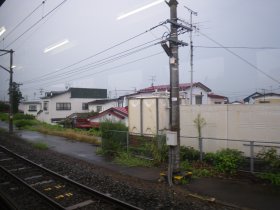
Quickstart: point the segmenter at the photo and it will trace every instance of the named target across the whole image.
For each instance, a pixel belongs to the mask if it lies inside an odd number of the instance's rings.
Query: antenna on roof
[[[152,82],[151,85],[153,88],[154,84],[154,83],[156,79],[156,76],[150,76],[150,79],[148,79]]]
[[[72,84],[70,82],[66,82],[65,84],[65,88],[67,91],[70,87],[71,89]]]

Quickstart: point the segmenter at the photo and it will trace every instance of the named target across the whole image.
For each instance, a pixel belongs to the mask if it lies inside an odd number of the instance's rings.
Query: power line
[[[26,30],[14,40],[7,45],[5,49],[6,49],[14,43],[19,39],[25,34],[29,31],[39,23],[45,18],[48,16],[57,9],[64,4],[67,0],[65,0],[63,1],[50,11],[44,16],[42,16],[42,18],[37,21]]]
[[[208,48],[213,49],[211,48],[224,49],[224,48],[231,49],[249,49],[256,50],[254,49],[259,50],[257,49],[266,50],[275,50],[280,49],[279,47],[255,47],[239,46],[235,46],[237,47],[231,46],[218,47],[216,46],[195,46],[193,47],[200,48]]]
[[[124,51],[120,52],[108,57],[102,59],[76,68],[72,69],[68,71],[57,74],[55,74],[59,72],[63,70],[62,69],[60,69],[38,77],[36,78],[25,81],[23,82],[26,83],[33,83],[34,81],[37,82],[39,78],[40,79],[48,79],[53,77],[54,76],[65,75],[65,73],[68,73],[75,72],[78,70],[80,70],[88,67],[88,68],[95,64],[95,66],[97,65],[101,65],[105,63],[114,59],[115,59],[116,56],[126,53],[125,55],[128,55],[128,52],[132,51],[134,53],[138,52],[140,50],[147,49],[145,48],[150,47],[156,44],[156,43],[153,44],[146,47],[140,48],[139,50],[131,51],[145,45],[146,45],[155,41],[159,39],[154,39],[154,40],[144,43]],[[112,58],[111,59],[111,60],[108,59]],[[118,58],[121,56],[117,57]]]
[[[205,34],[199,31],[199,33],[205,37],[219,46],[227,51],[231,54],[235,56],[241,60],[246,63],[254,69],[261,73],[275,82],[279,84],[280,84],[280,81],[276,80],[276,79],[265,72],[247,60],[236,53],[227,48],[218,42],[211,38]]]
[[[42,6],[45,4],[46,0],[45,1],[41,1],[43,2],[39,5],[30,13],[21,21],[9,32],[7,33],[5,37],[3,37],[3,41],[5,39],[10,35],[23,23],[33,14]]]
[[[38,77],[36,77],[30,80],[34,80],[42,78],[46,76],[51,75],[55,73],[59,72],[74,66],[92,58],[104,53],[119,46],[128,42],[134,39],[139,37],[140,36],[145,34],[146,33],[151,31],[160,26],[167,23],[165,22],[167,21],[160,23],[157,25],[149,29],[134,36],[116,44],[101,51],[85,58],[73,63],[69,65],[52,72],[42,75]]]
[[[57,79],[55,78],[59,77],[64,77],[60,79],[58,80],[69,78],[75,75],[75,73],[81,74],[82,73],[91,70],[92,68],[95,69],[100,67],[109,63],[111,63],[124,57],[125,57],[129,56],[133,54],[149,48],[155,45],[156,44],[154,44],[146,47],[144,47],[134,51],[120,56],[104,62],[99,64],[97,64],[93,66],[84,67],[84,68],[79,67],[75,69],[74,69],[70,71],[76,70],[73,72],[68,72],[60,74],[60,76],[57,76],[57,75],[48,79],[44,79],[47,80]],[[34,81],[37,82],[42,82],[42,80],[38,81]],[[70,76],[65,77],[67,75],[69,75]],[[69,74],[73,74],[71,75]],[[83,71],[80,71],[81,70]]]
[[[68,81],[73,81],[79,79],[80,79],[91,76],[101,73],[105,72],[122,67],[130,64],[135,63],[139,61],[154,57],[155,56],[162,54],[163,54],[163,51],[143,57],[139,59],[134,60],[120,65],[112,67],[96,72],[86,75],[70,80]],[[52,84],[61,80],[57,80],[55,81],[54,81],[46,83],[40,84],[40,86],[42,86]],[[25,90],[28,89],[33,89],[37,87],[38,86],[32,86],[34,87],[23,88],[21,88]]]

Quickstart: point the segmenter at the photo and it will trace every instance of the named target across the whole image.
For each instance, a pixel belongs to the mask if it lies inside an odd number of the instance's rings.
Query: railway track
[[[139,208],[105,194],[99,192],[86,186],[69,179],[65,176],[62,176],[15,153],[0,145],[0,195],[1,199],[0,202],[5,204],[5,209],[30,209],[33,207],[43,209],[63,209],[67,210],[84,209],[141,209]],[[28,207],[26,207],[26,203],[28,203]]]

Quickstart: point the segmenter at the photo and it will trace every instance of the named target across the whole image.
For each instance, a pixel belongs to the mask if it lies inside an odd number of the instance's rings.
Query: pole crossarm
[[[0,66],[0,67],[7,71],[9,74],[10,72],[10,70],[1,65]]]
[[[12,50],[8,50],[0,49],[0,52],[6,52],[9,53],[14,51]]]

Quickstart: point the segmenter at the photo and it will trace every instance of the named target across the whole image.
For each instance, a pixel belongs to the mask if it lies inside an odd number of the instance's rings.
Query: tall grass
[[[66,129],[60,126],[56,125],[51,125],[44,123],[40,123],[40,124],[32,128],[33,131],[37,131],[46,134],[51,135],[64,137],[70,139],[86,142],[98,145],[100,144],[97,138],[88,134],[87,131],[76,129]]]

